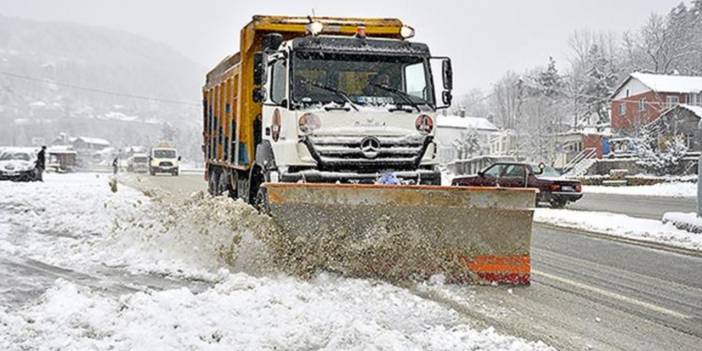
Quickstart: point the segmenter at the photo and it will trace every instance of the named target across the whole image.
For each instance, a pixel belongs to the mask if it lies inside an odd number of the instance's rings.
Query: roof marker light
[[[400,34],[402,38],[407,39],[409,39],[415,36],[415,30],[411,26],[403,25],[400,30]]]
[[[358,38],[365,39],[366,37],[366,27],[362,25],[357,27],[356,36]]]
[[[307,32],[315,36],[319,35],[323,30],[324,29],[324,25],[322,23],[318,22],[312,22],[308,24],[307,23],[306,28]]]

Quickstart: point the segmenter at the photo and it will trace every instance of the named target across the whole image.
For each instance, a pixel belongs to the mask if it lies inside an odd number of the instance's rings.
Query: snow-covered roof
[[[672,75],[654,74],[650,73],[634,72],[620,86],[615,93],[615,95],[632,79],[636,79],[651,90],[657,92],[680,93],[698,93],[702,92],[702,76],[690,76]]]
[[[96,145],[110,146],[110,142],[104,139],[99,138],[87,137],[79,136],[76,140],[80,139],[81,140],[86,143]]]
[[[686,109],[696,115],[697,117],[702,118],[702,106],[691,105],[685,104],[681,104],[680,107]]]
[[[453,128],[466,129],[472,129],[484,131],[498,131],[499,129],[493,124],[485,118],[479,117],[464,117],[451,115],[447,116],[440,115],[437,119],[437,127]]]
[[[49,147],[48,148],[49,153],[54,153],[59,154],[57,153],[66,154],[74,154],[77,152],[73,149],[73,145],[53,145]]]

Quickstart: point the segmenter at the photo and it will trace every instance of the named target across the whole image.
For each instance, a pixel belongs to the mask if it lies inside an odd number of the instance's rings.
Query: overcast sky
[[[586,28],[606,31],[621,32],[638,27],[645,22],[651,12],[665,13],[681,1],[677,0],[584,0],[580,1],[548,0],[489,0],[457,1],[357,0],[348,1],[314,0],[280,1],[203,0],[195,1],[152,0],[0,0],[0,14],[31,19],[64,21],[101,26],[127,31],[167,43],[204,67],[211,67],[227,54],[237,51],[239,29],[255,14],[309,15],[313,8],[317,15],[341,16],[396,17],[415,28],[418,34],[415,40],[428,43],[434,55],[447,55],[453,58],[457,92],[461,93],[473,88],[488,88],[508,70],[520,71],[544,63],[550,55],[563,63],[569,56],[567,38],[573,31]]]

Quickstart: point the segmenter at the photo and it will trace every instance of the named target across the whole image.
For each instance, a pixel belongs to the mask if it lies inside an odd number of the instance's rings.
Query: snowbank
[[[26,257],[61,267],[87,269],[100,266],[121,267],[133,273],[154,273],[187,278],[215,281],[222,277],[221,268],[237,265],[244,270],[246,264],[268,267],[265,263],[251,262],[265,257],[265,251],[258,249],[252,241],[253,231],[259,230],[268,223],[249,206],[219,198],[212,198],[197,194],[184,202],[160,202],[158,193],[150,192],[149,196],[125,186],[119,186],[117,193],[111,193],[109,185],[110,177],[91,174],[47,174],[44,183],[20,183],[0,182],[0,228],[9,228],[0,232],[0,252],[8,255]],[[247,244],[241,253],[240,245]]]
[[[643,219],[605,212],[562,210],[539,208],[535,210],[534,221],[565,227],[580,229],[616,236],[654,242],[689,249],[702,251],[702,234],[694,234],[677,228],[669,223],[663,223],[659,220]]]
[[[702,218],[698,217],[696,213],[669,212],[664,214],[663,219],[662,218],[663,223],[669,223],[673,224],[676,228],[701,235],[702,235]]]
[[[208,290],[196,295],[186,288],[165,291],[129,294],[114,299],[61,280],[45,294],[39,303],[12,313],[0,310],[0,348],[4,350],[35,349],[86,350],[299,350],[303,349],[342,350],[386,349],[401,350],[448,350],[467,349],[494,350],[549,350],[543,343],[531,343],[518,338],[499,335],[490,328],[479,332],[465,324],[457,313],[434,302],[422,299],[402,289],[389,285],[360,280],[351,280],[322,276],[311,282],[301,282],[291,278],[256,278],[243,274],[235,274]]]
[[[583,192],[588,193],[627,195],[654,196],[673,197],[697,197],[697,183],[679,182],[673,182],[671,183],[662,183],[653,185],[637,186],[623,186],[619,187],[597,186],[583,186]]]

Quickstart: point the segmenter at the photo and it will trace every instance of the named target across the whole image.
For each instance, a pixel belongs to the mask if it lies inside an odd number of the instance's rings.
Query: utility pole
[[[702,183],[700,182],[702,179],[702,153],[698,159],[698,170],[697,193],[697,218],[702,217]],[[698,129],[702,129],[702,120],[701,120],[698,125]],[[700,138],[699,135],[698,138]]]

